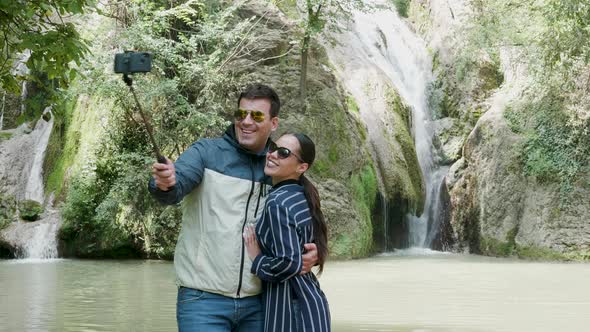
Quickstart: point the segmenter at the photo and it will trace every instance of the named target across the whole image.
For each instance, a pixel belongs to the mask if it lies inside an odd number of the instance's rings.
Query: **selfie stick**
[[[144,123],[153,147],[153,150],[156,156],[158,162],[165,164],[167,163],[166,158],[162,155],[153,135],[153,130],[147,118],[144,113],[134,89],[132,85],[133,82],[131,77],[130,77],[125,73],[123,77],[124,82],[128,85],[132,93],[138,109]]]

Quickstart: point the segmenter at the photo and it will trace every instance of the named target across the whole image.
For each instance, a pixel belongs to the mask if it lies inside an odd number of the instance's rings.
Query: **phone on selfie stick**
[[[153,135],[153,130],[147,118],[144,113],[132,84],[133,82],[129,74],[150,72],[152,64],[152,53],[142,52],[126,51],[122,53],[115,54],[114,68],[114,72],[123,74],[123,80],[129,87],[132,93],[138,109],[144,123],[153,147],[153,150],[159,163],[166,164],[166,158],[162,155]]]

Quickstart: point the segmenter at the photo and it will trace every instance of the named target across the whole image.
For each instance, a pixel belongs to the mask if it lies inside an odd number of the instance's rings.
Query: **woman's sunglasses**
[[[234,117],[236,121],[240,121],[245,120],[249,113],[254,121],[259,123],[264,121],[265,117],[265,113],[261,111],[254,110],[250,111],[242,109],[239,109],[234,112]]]
[[[289,157],[291,155],[295,156],[300,162],[305,163],[299,156],[294,153],[289,149],[285,147],[279,147],[273,142],[272,142],[269,147],[269,153],[273,153],[276,151],[279,159],[285,159]]]

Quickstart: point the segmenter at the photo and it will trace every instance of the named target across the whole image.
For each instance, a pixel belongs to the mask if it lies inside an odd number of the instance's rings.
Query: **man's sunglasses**
[[[299,156],[294,153],[289,149],[285,147],[279,147],[273,142],[272,142],[269,147],[269,153],[273,153],[276,151],[279,159],[285,159],[289,157],[291,155],[295,156],[300,162],[305,163]]]
[[[250,114],[252,119],[256,122],[260,123],[264,121],[265,117],[265,113],[261,111],[254,110],[250,111],[242,109],[239,109],[234,112],[234,117],[236,121],[241,121],[247,118],[248,114]]]

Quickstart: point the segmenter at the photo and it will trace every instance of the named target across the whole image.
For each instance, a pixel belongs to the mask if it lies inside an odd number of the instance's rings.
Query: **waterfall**
[[[23,81],[22,83],[21,94],[21,107],[19,115],[20,114],[24,114],[26,110],[26,100],[28,96],[27,81]]]
[[[54,119],[49,106],[43,113],[49,113],[50,119],[46,121],[42,118],[38,120],[34,130],[39,135],[37,141],[34,151],[34,157],[26,188],[25,197],[28,199],[37,201],[43,204],[44,200],[43,173],[43,165],[46,150],[51,133]],[[29,239],[24,245],[23,249],[25,258],[57,258],[57,243],[56,239],[59,222],[56,211],[50,210],[44,217],[42,222],[38,222],[33,229]],[[52,207],[48,203],[46,209]]]
[[[26,199],[34,200],[43,203],[44,199],[42,166],[44,161],[45,153],[50,136],[53,124],[53,117],[49,107],[43,112],[45,113],[49,112],[50,120],[46,122],[43,118],[38,120],[33,133],[37,134],[37,140],[34,151],[34,156],[26,187],[25,196]]]
[[[337,75],[357,101],[363,119],[367,124],[371,141],[374,146],[379,146],[387,138],[382,137],[383,120],[386,109],[377,99],[385,97],[367,88],[367,83],[378,88],[392,84],[405,102],[412,107],[413,114],[412,129],[414,136],[417,156],[424,179],[426,199],[423,213],[421,217],[410,215],[406,216],[409,228],[409,246],[429,246],[427,232],[429,222],[436,226],[437,212],[432,210],[438,205],[439,193],[444,176],[448,171],[447,167],[438,167],[435,159],[436,153],[432,144],[433,133],[431,116],[426,101],[427,86],[432,80],[431,60],[424,41],[418,37],[398,15],[394,8],[380,8],[366,13],[360,12],[353,13],[353,21],[347,30],[336,37],[338,45],[328,51],[330,57],[335,66]]]
[[[382,219],[383,225],[383,236],[384,250],[387,251],[388,249],[387,245],[389,242],[388,228],[389,214],[389,206],[388,201],[387,199],[383,199],[383,209],[382,213],[383,213]]]
[[[0,161],[0,177],[3,181],[2,192],[13,196],[19,201],[26,199],[36,201],[43,204],[44,200],[43,173],[43,165],[47,147],[52,130],[54,121],[51,108],[47,107],[43,113],[43,117],[37,120],[35,128],[31,131],[26,123],[13,130],[12,138],[1,142]],[[18,258],[33,258],[44,259],[57,257],[57,242],[56,238],[60,222],[59,212],[53,209],[51,200],[49,200],[41,219],[35,222],[14,222],[0,232],[3,239],[10,247]],[[22,82],[21,105],[16,111],[16,115],[24,113],[26,100],[29,94],[26,76],[29,72],[26,63],[31,54],[30,50],[26,50],[21,54],[12,74],[26,79]],[[2,108],[0,115],[0,130],[2,127],[5,103],[3,98]]]
[[[24,199],[34,200],[41,203],[45,202],[43,183],[43,163],[54,120],[50,108],[46,108],[43,117],[37,120],[34,130],[29,133],[24,129],[16,130],[12,138],[2,143],[2,153],[0,153],[0,178],[7,179],[2,189],[15,196],[19,202]],[[59,211],[52,209],[52,199],[49,199],[40,220],[33,222],[14,222],[0,232],[3,239],[11,248],[17,258],[31,258],[44,259],[57,257],[57,241],[56,237],[60,222]]]
[[[49,259],[58,257],[57,242],[57,234],[60,224],[60,220],[59,211],[48,206],[46,211],[43,215],[41,219],[35,222],[21,222],[13,223],[2,231],[2,236],[5,241],[10,244],[14,251],[16,258],[23,259]]]
[[[56,236],[58,228],[58,223],[41,223],[34,228],[33,234],[29,242],[27,242],[24,248],[24,258],[38,258],[42,259],[53,258],[58,258]]]
[[[0,132],[3,128],[3,122],[5,106],[6,92],[5,90],[3,97],[2,104],[2,108],[0,112]]]
[[[13,70],[13,74],[20,77],[24,78],[21,87],[21,105],[20,112],[17,112],[17,115],[25,113],[26,107],[26,100],[28,96],[28,85],[26,80],[26,76],[30,73],[30,69],[26,65],[26,63],[29,59],[31,55],[31,51],[27,49],[20,54],[19,59],[16,64]]]

